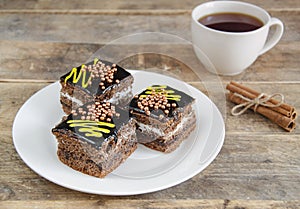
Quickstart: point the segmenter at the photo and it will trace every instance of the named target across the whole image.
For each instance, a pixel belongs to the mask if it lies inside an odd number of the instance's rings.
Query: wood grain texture
[[[2,0],[0,5],[1,10],[33,10],[80,10],[80,11],[89,9],[96,10],[132,10],[136,11],[143,10],[190,10],[197,5],[208,1],[200,0],[184,0],[186,1],[175,0],[171,2],[167,0],[158,0],[141,2],[137,0],[124,1],[120,0],[111,1],[107,0],[98,1],[94,0],[88,0],[83,2],[79,0],[69,0],[65,1],[55,0],[54,1],[48,0],[41,1],[33,0],[25,2],[21,0],[12,1],[8,0]],[[260,6],[268,10],[286,10],[291,9],[295,10],[300,8],[300,2],[292,0],[282,1],[264,0],[266,1],[252,0],[248,0],[247,2]]]
[[[121,37],[137,33],[150,32],[158,32],[176,35],[187,40],[191,40],[190,25],[190,14],[168,15],[148,15],[144,14],[138,15],[114,15],[110,14],[106,15],[98,14],[31,14],[22,13],[20,14],[8,13],[0,13],[0,25],[1,31],[0,36],[0,40],[17,40],[34,41],[84,43],[96,43],[101,44],[109,42]],[[286,31],[282,38],[282,41],[300,41],[300,25],[298,24],[300,20],[300,11],[289,11],[272,11],[271,15],[280,19],[284,22]]]
[[[184,44],[180,41],[168,42],[164,39],[158,38],[147,42],[143,39],[133,45],[127,39],[116,41],[119,37],[147,32],[159,32],[175,35],[187,42],[191,41],[190,24],[190,15],[193,8],[205,0],[159,0],[149,1],[131,0],[127,1],[119,0],[86,1],[76,0],[27,0],[1,0],[0,5],[0,161],[0,208],[123,208],[127,209],[140,208],[151,208],[155,209],[172,208],[265,209],[300,209],[300,142],[299,117],[295,132],[288,133],[258,114],[249,111],[238,117],[231,116],[230,111],[234,104],[221,102],[226,91],[221,90],[215,98],[217,105],[225,105],[225,115],[226,133],[224,146],[215,160],[203,171],[184,183],[161,191],[147,194],[119,197],[88,194],[61,187],[39,176],[24,163],[14,148],[12,136],[12,125],[18,110],[31,95],[53,82],[72,67],[82,64],[95,55],[109,59],[117,59],[118,63],[128,69],[137,69],[160,73],[184,80],[207,95],[211,95],[210,88],[217,84],[224,87],[232,79],[261,92],[270,93],[278,92],[284,94],[287,103],[294,105],[299,113],[300,107],[300,64],[299,60],[300,50],[300,2],[293,0],[282,1],[276,0],[247,0],[264,8],[273,16],[283,20],[286,29],[281,40],[273,49],[259,57],[256,62],[242,73],[233,77],[223,76],[216,79],[201,69],[200,78],[193,71],[198,62],[190,45]],[[111,50],[103,54],[99,53],[103,47],[112,41]]]
[[[188,199],[212,199],[217,197],[223,199],[243,199],[272,200],[283,200],[287,201],[299,199],[299,161],[300,157],[298,152],[299,146],[298,137],[285,136],[277,137],[271,136],[263,137],[259,136],[259,139],[254,140],[255,136],[238,136],[227,134],[224,145],[219,155],[213,163],[201,173],[189,180],[177,186],[158,192],[142,195],[130,196],[130,199]],[[98,198],[109,199],[123,199],[127,197],[108,197],[83,193],[67,189],[54,184],[37,175],[22,162],[13,147],[11,143],[5,143],[1,135],[1,155],[3,159],[1,161],[1,183],[0,192],[2,201],[20,200],[24,201],[28,200],[86,200]]]
[[[80,65],[95,56],[100,57],[106,57],[111,61],[116,60],[116,57],[120,57],[117,61],[122,66],[128,69],[139,69],[163,73],[176,76],[181,79],[190,82],[202,80],[208,74],[195,56],[191,45],[184,44],[136,45],[127,45],[125,44],[111,45],[111,50],[102,50],[104,45],[96,44],[58,43],[40,42],[8,41],[0,41],[0,46],[2,50],[0,52],[0,80],[5,81],[13,79],[23,79],[32,80],[34,79],[42,81],[46,80],[53,81],[57,79],[72,68]],[[282,82],[300,82],[300,74],[299,56],[300,52],[300,41],[298,42],[282,42],[265,54],[259,57],[255,63],[242,73],[233,77],[224,76],[219,78],[223,81],[228,82],[232,80],[259,82],[271,82],[275,81]],[[201,70],[200,78],[196,76],[194,72]],[[156,53],[145,53],[143,52],[158,52]],[[99,53],[101,50],[105,53]],[[40,76],[36,77],[37,73]]]
[[[144,209],[158,209],[165,208],[169,209],[172,208],[195,209],[206,209],[210,208],[219,209],[262,209],[260,208],[269,209],[279,209],[284,208],[295,209],[299,208],[300,204],[299,201],[274,201],[270,200],[266,201],[254,200],[249,200],[245,201],[241,200],[221,200],[217,199],[209,200],[188,200],[184,199],[168,200],[159,200],[155,199],[149,200],[137,200],[128,199],[124,200],[104,200],[106,201],[98,200],[93,200],[88,202],[84,201],[32,201],[29,203],[25,201],[8,201],[3,204],[3,209],[17,209],[21,207],[24,208],[59,208],[70,209],[85,208],[96,209],[94,208],[113,209],[119,209],[121,205],[123,209],[137,209],[135,208]]]
[[[10,130],[14,118],[17,111],[26,100],[33,94],[48,84],[44,83],[0,83],[0,95],[2,95],[0,100],[1,104],[0,108],[0,121],[1,127],[6,127],[1,131],[8,131],[7,134],[10,134]],[[227,133],[240,134],[250,134],[253,132],[263,135],[268,133],[272,135],[276,133],[286,135],[290,135],[274,124],[272,123],[264,117],[254,113],[250,110],[243,115],[236,117],[230,115],[230,109],[235,105],[227,100],[226,105],[226,123]],[[300,83],[284,83],[280,84],[260,83],[244,83],[244,84],[260,92],[264,92],[270,94],[274,92],[279,92],[285,95],[285,102],[293,106],[298,110],[300,110],[300,99],[298,95],[300,95]],[[202,83],[192,82],[191,84],[205,93],[209,93]],[[300,129],[296,129],[294,133],[300,133]],[[225,92],[220,92],[220,94],[225,94]],[[224,83],[222,85],[224,86],[228,83]]]
[[[167,203],[179,199],[213,199],[217,197],[221,199],[283,200],[288,201],[299,199],[300,181],[300,173],[299,132],[298,128],[294,134],[284,132],[280,128],[261,117],[250,112],[238,118],[227,115],[226,124],[226,136],[224,146],[215,161],[202,172],[191,179],[177,186],[155,193],[131,196],[130,199],[140,200],[159,199],[163,198]],[[91,199],[122,201],[126,197],[109,197],[85,194],[67,189],[54,184],[37,175],[25,165],[16,152],[12,143],[11,128],[16,112],[31,95],[47,85],[42,83],[25,84],[19,83],[0,83],[0,95],[8,95],[1,98],[0,115],[0,123],[1,129],[0,144],[2,148],[0,152],[1,160],[0,196],[3,201],[14,201],[39,200],[76,200],[86,201]],[[292,98],[299,94],[300,84],[281,84],[279,87],[284,94],[292,89],[290,96]],[[192,205],[186,204],[185,208],[199,206],[196,200]],[[269,84],[259,84],[260,88],[268,90]],[[300,107],[299,98],[296,102],[296,109]],[[202,88],[200,83],[193,83],[194,86]],[[163,208],[158,201],[158,208]],[[249,86],[257,85],[250,82]],[[4,206],[6,202],[0,202]],[[128,207],[134,207],[131,203]]]
[[[238,117],[231,116],[230,113],[231,108],[235,105],[227,100],[225,109],[227,114],[226,115],[226,125],[227,131],[232,131],[232,132],[241,134],[246,133],[257,132],[261,134],[270,133],[272,134],[277,133],[286,133],[282,129],[262,116],[254,113],[250,110],[244,114]],[[27,83],[26,85],[21,83],[8,83],[10,82],[1,84],[1,95],[4,95],[1,99],[1,112],[3,112],[0,117],[14,118],[14,114],[15,112],[8,109],[14,107],[11,105],[19,105],[26,101],[26,99],[40,88],[46,85],[42,83],[40,84],[33,84]],[[300,109],[300,99],[298,95],[300,95],[300,83],[285,83],[279,84],[265,83],[261,82],[259,83],[255,82],[256,83],[246,83],[244,84],[260,92],[270,94],[278,92],[285,95],[285,102],[293,106],[298,110]],[[205,88],[205,84],[198,82],[191,82],[191,84],[201,90],[205,93],[209,95],[209,89]],[[11,127],[12,123],[7,123],[7,120],[1,120],[0,123],[4,127],[6,126]],[[219,92],[219,96],[218,98],[223,99],[222,95],[226,93],[225,89],[224,92]],[[23,89],[25,85],[29,89],[25,91]],[[298,128],[293,132],[300,133]],[[225,86],[228,83],[222,83],[221,85]],[[39,88],[31,90],[30,87]],[[219,101],[215,101],[215,103],[222,103]],[[22,92],[23,93],[18,95],[18,92]],[[296,120],[299,121],[299,118]]]

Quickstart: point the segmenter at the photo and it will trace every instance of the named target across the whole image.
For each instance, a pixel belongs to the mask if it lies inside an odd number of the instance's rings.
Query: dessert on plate
[[[72,110],[78,107],[83,105],[88,102],[96,100],[97,101],[108,101],[114,104],[119,105],[124,105],[131,101],[132,95],[132,88],[133,78],[131,74],[127,71],[121,67],[115,64],[95,58],[94,61],[88,63],[72,69],[71,71],[64,75],[60,77],[61,90],[60,95],[60,99],[63,109],[66,114],[70,114]]]
[[[166,85],[154,85],[147,88],[140,93],[134,96],[129,105],[130,116],[137,120],[137,137],[139,142],[152,149],[168,153],[176,149],[181,143],[185,139],[189,136],[196,126],[196,117],[192,106],[195,100],[195,99],[183,92]]]
[[[129,117],[128,112],[108,102],[100,102],[96,101],[87,103],[80,107],[72,111],[69,115],[64,117],[61,122],[52,129],[52,132],[56,137],[58,144],[57,154],[60,161],[72,168],[83,173],[97,177],[103,178],[104,177],[120,165],[137,147],[135,119]]]

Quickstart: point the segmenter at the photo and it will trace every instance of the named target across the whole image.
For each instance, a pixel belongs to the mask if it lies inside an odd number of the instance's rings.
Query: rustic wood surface
[[[105,196],[82,193],[59,186],[39,176],[24,164],[14,148],[12,137],[12,126],[16,113],[29,97],[44,87],[54,82],[71,67],[78,65],[93,57],[97,51],[117,38],[143,32],[160,32],[175,35],[185,40],[185,44],[177,43],[168,44],[161,40],[135,45],[129,44],[125,41],[113,42],[114,55],[118,56],[117,49],[121,48],[129,52],[148,49],[150,53],[133,54],[118,61],[123,66],[129,69],[137,69],[158,72],[180,78],[209,95],[208,89],[203,85],[206,74],[200,80],[190,67],[198,63],[191,49],[190,16],[192,8],[204,1],[199,0],[173,1],[164,0],[148,1],[131,0],[75,1],[0,0],[0,147],[0,208],[221,208],[253,208],[257,209],[300,208],[300,135],[299,126],[293,133],[288,133],[258,114],[249,111],[239,117],[230,116],[230,109],[234,106],[229,102],[224,103],[226,112],[225,116],[226,132],[225,143],[216,159],[202,172],[184,183],[161,191],[148,194],[129,196]],[[249,0],[249,2],[265,8],[271,15],[279,18],[284,22],[285,32],[280,42],[271,50],[258,58],[256,62],[241,74],[232,77],[226,76],[218,78],[223,88],[231,79],[240,82],[259,91],[269,93],[279,92],[285,95],[286,102],[295,106],[299,113],[300,106],[300,2],[295,0],[277,1]],[[170,54],[178,56],[182,61],[170,58]],[[163,53],[157,54],[160,49]]]

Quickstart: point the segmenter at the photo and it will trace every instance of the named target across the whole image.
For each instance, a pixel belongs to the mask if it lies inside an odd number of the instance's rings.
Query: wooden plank
[[[173,34],[190,41],[190,13],[193,7],[205,0],[170,1],[166,0],[152,1],[129,0],[101,1],[89,0],[84,2],[77,0],[73,1],[45,0],[17,1],[1,0],[0,5],[0,123],[1,130],[0,139],[0,208],[221,208],[237,209],[242,208],[266,209],[283,208],[300,208],[300,178],[299,127],[292,133],[286,132],[263,117],[250,111],[239,117],[230,116],[230,109],[234,106],[230,102],[226,102],[226,136],[224,146],[214,162],[202,172],[184,183],[162,191],[148,194],[125,197],[102,196],[82,193],[61,187],[39,176],[27,167],[16,152],[13,144],[11,130],[14,118],[18,110],[31,95],[55,80],[69,69],[86,61],[103,45],[122,36],[142,32],[154,31]],[[288,103],[294,105],[299,111],[300,107],[299,53],[300,49],[300,2],[292,0],[282,1],[271,1],[248,0],[248,2],[264,7],[274,16],[280,18],[285,24],[284,36],[277,46],[267,53],[259,57],[257,61],[242,74],[231,77],[220,77],[220,82],[224,87],[231,80],[242,81],[246,85],[262,92],[271,93],[279,92],[284,94]],[[163,50],[163,55],[150,53],[131,56],[121,59],[119,64],[130,69],[141,69],[175,76],[188,82],[206,94],[210,93],[190,69],[197,61],[189,47],[177,43],[167,44],[159,39],[150,44],[144,43],[133,46],[126,46],[126,41],[116,45],[112,54],[104,54],[115,58],[121,55],[120,48],[134,52],[134,47],[140,50]],[[169,56],[172,52],[183,57],[183,63]],[[203,73],[200,79],[207,82],[207,74]]]
[[[40,1],[26,1],[26,2],[19,0],[15,1],[3,0],[0,5],[1,10],[25,10],[23,9],[32,10],[81,10],[86,10],[90,9],[103,11],[101,10],[190,10],[197,5],[207,1],[201,0],[184,0],[186,1],[175,0],[171,2],[167,0],[144,1],[134,0],[127,1],[117,0],[113,1],[105,0],[100,1],[90,0],[83,2],[79,0],[73,1],[72,0],[62,1],[57,0],[53,1],[48,0]],[[258,0],[248,0],[247,2],[260,6],[268,10],[275,10],[299,9],[300,5],[298,1],[290,0],[284,1],[277,1],[275,2],[271,0],[260,1]]]
[[[31,42],[22,42],[0,41],[0,45],[2,49],[0,52],[0,79],[29,79],[36,78],[36,80],[58,80],[61,75],[70,69],[84,62],[99,48],[99,45],[85,44],[75,44],[53,43]]]
[[[198,175],[180,185],[155,193],[133,196],[134,199],[143,199],[176,198],[211,199],[218,198],[225,199],[229,197],[233,199],[263,199],[292,200],[299,199],[300,183],[300,170],[299,129],[292,133],[286,133],[278,127],[258,115],[249,112],[237,118],[227,114],[226,125],[226,136],[224,145],[219,155],[211,165]],[[1,104],[0,109],[0,125],[1,129],[0,142],[0,165],[0,192],[2,200],[68,200],[83,200],[94,199],[98,196],[73,191],[56,185],[40,177],[27,167],[22,161],[16,152],[12,143],[11,128],[16,112],[29,97],[47,84],[39,83],[28,84],[16,83],[0,83]],[[299,84],[283,83],[285,84],[277,84],[277,88],[287,96],[287,100],[295,102],[296,109],[300,109]],[[274,86],[268,84],[247,83],[249,86],[273,91]],[[232,105],[227,103],[228,108]]]
[[[208,208],[225,209],[233,209],[244,208],[259,209],[263,208],[265,209],[286,208],[295,209],[299,207],[300,205],[299,201],[295,200],[289,201],[267,200],[230,200],[214,199],[210,200],[194,199],[158,199],[160,200],[154,199],[136,200],[128,198],[129,199],[113,199],[82,201],[41,201],[37,200],[27,201],[8,201],[2,202],[2,208],[5,209],[33,208],[60,208],[67,209],[88,208],[93,209],[97,208],[110,209],[117,209],[121,208],[126,209],[134,209],[138,208],[142,209],[147,208],[153,208],[157,209],[162,208],[180,208],[195,209],[199,208],[204,209]]]
[[[230,111],[234,104],[228,101],[224,102],[218,99],[223,99],[226,91],[219,93],[219,97],[216,97],[217,101],[215,103],[225,104],[226,114],[225,122],[227,130],[227,133],[244,134],[250,134],[254,132],[262,134],[286,134],[286,132],[278,126],[262,116],[254,113],[250,110],[246,112],[242,115],[237,117],[230,114]],[[34,84],[12,83],[0,83],[1,90],[0,91],[0,95],[4,95],[0,98],[1,103],[0,126],[7,128],[2,131],[9,130],[12,126],[12,121],[17,111],[26,100],[34,93],[46,85],[41,83]],[[244,84],[260,92],[270,94],[278,92],[283,94],[287,103],[295,107],[299,112],[300,108],[300,83],[284,83],[280,84],[260,83],[246,83]],[[201,83],[191,83],[205,93],[209,95],[208,89]],[[293,131],[299,134],[300,132],[299,127]]]
[[[1,134],[3,137],[1,140],[2,142],[9,143],[11,142],[11,132],[13,121],[18,110],[29,97],[39,90],[49,84],[42,83],[42,84],[37,83],[33,84],[27,84],[25,85],[21,83],[15,84],[6,84],[0,83],[1,88],[0,95],[1,95],[0,102],[0,120]]]
[[[0,40],[15,40],[34,41],[57,42],[95,43],[102,44],[112,41],[123,36],[146,32],[158,32],[176,35],[187,40],[191,40],[190,25],[190,14],[168,15],[158,15],[154,16],[144,15],[121,15],[73,14],[66,15],[62,14],[10,14],[0,13]],[[300,18],[300,11],[274,11],[270,14],[280,19],[285,23],[286,31],[281,41],[300,41],[300,24],[299,26]]]
[[[202,172],[191,179],[174,187],[158,192],[142,195],[136,195],[131,197],[135,199],[151,198],[155,199],[164,198],[179,198],[204,199],[225,198],[229,197],[233,199],[261,199],[294,200],[299,198],[300,181],[299,166],[299,162],[300,156],[298,151],[299,145],[299,136],[274,136],[268,135],[264,137],[252,135],[236,136],[228,133],[224,145],[220,153],[214,162]],[[0,189],[2,200],[30,200],[34,199],[38,200],[84,200],[93,199],[98,196],[90,194],[85,194],[58,186],[40,177],[27,167],[15,151],[12,143],[4,143],[1,135],[0,142],[2,148],[0,152],[2,157],[0,170],[1,172]]]
[[[300,207],[300,202],[297,200],[293,201],[286,201],[266,200],[234,200],[232,201],[230,200],[227,207],[224,208],[229,209],[245,209],[249,208],[254,209],[259,209],[263,208],[266,209],[270,209],[285,208],[296,209]]]
[[[138,69],[152,71],[174,76],[185,81],[192,82],[196,82],[208,76],[213,77],[202,67],[200,78],[193,72],[199,70],[201,66],[194,53],[191,45],[183,44],[162,44],[148,45],[144,44],[136,45],[128,45],[124,44],[110,45],[111,50],[104,50],[103,45],[97,44],[57,43],[42,42],[6,41],[0,41],[0,46],[2,50],[0,52],[0,81],[22,80],[25,79],[31,82],[32,80],[41,81],[54,81],[73,67],[78,66],[95,56],[106,58],[111,61],[118,60],[120,65],[128,69]],[[234,76],[228,76],[220,77],[221,81],[228,82],[231,80],[259,82],[296,82],[300,81],[299,70],[300,40],[296,42],[281,42],[270,51],[259,57],[256,62],[241,74]],[[156,52],[154,53],[142,53],[144,52]]]
[[[242,115],[237,117],[230,114],[230,111],[234,104],[228,101],[224,102],[218,99],[223,99],[226,92],[220,92],[215,103],[225,105],[227,106],[223,108],[226,110],[225,121],[227,133],[238,134],[250,134],[254,132],[261,134],[286,134],[286,132],[278,126],[262,116],[254,113],[250,110],[246,112]],[[0,95],[4,95],[1,97],[0,124],[3,129],[2,131],[9,136],[13,120],[17,111],[26,100],[35,92],[42,88],[48,84],[38,83],[28,84],[20,83],[0,83],[1,90],[0,91]],[[284,83],[280,84],[260,83],[246,83],[244,84],[260,92],[264,92],[270,94],[278,92],[283,94],[287,103],[295,107],[299,112],[300,108],[300,83]],[[201,83],[191,83],[197,88],[209,95],[208,89]],[[298,134],[300,133],[300,129],[298,128],[293,131]],[[299,126],[299,121],[297,121],[297,122]]]

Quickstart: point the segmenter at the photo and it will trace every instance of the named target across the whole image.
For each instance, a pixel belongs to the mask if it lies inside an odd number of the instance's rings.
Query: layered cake
[[[66,114],[70,114],[72,110],[86,103],[94,100],[97,101],[108,101],[112,103],[117,105],[121,105],[129,103],[132,97],[131,89],[132,89],[133,78],[131,74],[127,71],[121,67],[115,64],[105,61],[100,60],[96,58],[94,61],[88,63],[72,69],[71,71],[64,75],[60,78],[61,90],[60,99],[63,109]]]
[[[108,102],[90,102],[74,110],[59,123],[56,127],[52,129],[52,133],[55,135],[58,142],[58,147],[57,154],[61,162],[80,172],[90,175],[102,178],[104,177],[120,165],[137,147],[135,119],[129,117],[128,112]]]
[[[192,105],[194,103],[195,99],[181,91],[165,85],[154,85],[149,87],[140,93],[134,96],[129,106],[130,116],[136,119],[137,123],[137,137],[139,142],[152,149],[167,153],[176,149],[181,143],[185,139],[189,136],[196,126],[196,117]]]

